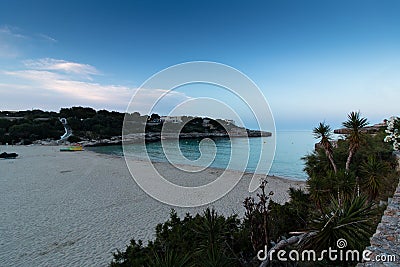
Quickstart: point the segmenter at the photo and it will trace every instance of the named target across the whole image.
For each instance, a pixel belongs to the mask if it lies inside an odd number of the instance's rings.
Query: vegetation
[[[393,149],[397,151],[398,150],[400,149],[400,118],[398,117],[393,116],[388,120],[386,122],[387,127],[385,131],[388,134],[383,141],[393,143]]]
[[[95,111],[94,109],[82,107],[73,107],[71,108],[63,108],[58,112],[49,112],[38,110],[12,112],[6,111],[0,112],[0,134],[0,143],[17,144],[15,143],[29,144],[36,140],[43,140],[48,139],[57,141],[64,132],[64,129],[58,118],[67,118],[69,124],[73,130],[74,135],[70,141],[79,141],[82,139],[108,138],[117,135],[121,135],[122,125],[124,114],[117,112],[111,112],[104,110]]]
[[[121,136],[125,115],[134,124],[133,128],[140,132],[154,132],[159,133],[163,125],[158,114],[151,114],[151,116],[141,115],[137,112],[131,114],[127,114],[114,111],[101,110],[97,111],[88,107],[74,107],[70,108],[63,108],[58,112],[50,112],[38,110],[19,111],[17,112],[4,111],[0,112],[0,144],[10,143],[11,144],[30,144],[37,140],[58,140],[64,133],[64,128],[58,119],[62,118],[66,118],[73,131],[73,135],[68,140],[72,142],[78,142],[84,140],[89,140],[108,139],[115,136]],[[207,125],[203,124],[203,118],[182,116],[182,124],[171,124],[175,127],[169,129],[177,129],[184,133],[192,133],[217,132],[226,133],[226,128],[237,126],[228,125],[222,120],[207,119],[208,121]]]
[[[276,240],[279,236],[288,234],[288,228],[304,227],[307,214],[308,206],[297,209],[299,204],[306,195],[303,191],[291,189],[292,201],[282,206],[271,201],[268,205],[266,201],[268,197],[263,189],[259,195],[257,201],[251,198],[246,199],[245,203],[247,211],[244,220],[239,220],[236,215],[224,217],[211,209],[206,209],[201,215],[197,214],[193,217],[188,213],[182,220],[177,216],[176,212],[172,210],[168,221],[156,227],[156,237],[154,241],[150,241],[145,247],[141,241],[131,240],[125,251],[117,251],[110,266],[114,267],[119,266],[202,266],[258,266],[259,262],[255,256],[258,250],[263,248],[269,235]],[[282,223],[290,221],[290,224]]]
[[[343,121],[343,126],[350,130],[350,132],[347,137],[347,139],[349,142],[349,147],[348,149],[349,151],[347,159],[345,168],[348,173],[349,170],[351,161],[355,153],[359,148],[362,141],[362,134],[360,130],[368,124],[368,122],[366,118],[360,118],[360,112],[351,112],[348,116],[348,120],[344,122]]]
[[[327,258],[319,262],[312,262],[297,260],[282,262],[273,257],[260,262],[255,255],[267,245],[270,256],[272,249],[289,251],[295,249],[301,252],[306,249],[314,249],[318,254],[329,247],[336,249],[338,240],[342,238],[346,239],[348,249],[361,251],[367,246],[385,207],[379,205],[380,201],[384,201],[393,194],[399,176],[396,170],[397,162],[393,155],[393,149],[391,144],[383,142],[385,135],[384,129],[373,135],[362,134],[361,129],[368,121],[357,112],[349,113],[348,119],[343,125],[349,128],[348,134],[336,142],[332,142],[330,126],[321,122],[313,131],[316,138],[320,140],[314,152],[305,156],[305,170],[309,177],[307,181],[307,192],[299,189],[290,189],[290,201],[282,205],[269,200],[273,193],[267,191],[268,185],[266,181],[262,182],[256,198],[251,197],[244,199],[245,217],[240,219],[235,215],[225,217],[210,209],[206,209],[203,214],[192,216],[188,214],[181,220],[173,210],[168,221],[156,227],[156,239],[145,245],[140,241],[132,240],[125,251],[117,251],[110,266],[262,266],[354,266],[356,262],[333,261]]]

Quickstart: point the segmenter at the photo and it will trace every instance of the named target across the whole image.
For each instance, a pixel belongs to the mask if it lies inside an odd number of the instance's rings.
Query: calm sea
[[[313,150],[316,141],[310,131],[279,131],[276,135],[276,149],[269,175],[272,175],[294,179],[305,180],[307,177],[303,170],[304,164],[300,158]],[[216,152],[210,167],[226,169],[231,159],[231,149],[232,145],[247,147],[247,138],[234,138],[230,140],[227,138],[214,139],[214,144],[205,142],[202,145],[201,153],[199,147],[200,139],[184,139],[179,142],[180,152],[186,159],[191,160],[193,165],[202,165],[202,163],[194,161],[199,158],[203,152],[207,158],[207,153],[213,153],[216,147]],[[125,147],[125,151],[127,155],[139,158],[150,157],[151,160],[157,162],[166,162],[167,160],[161,142],[147,143],[146,148],[138,144],[131,144]],[[247,172],[267,173],[269,164],[261,162],[257,170],[261,148],[260,144],[265,143],[268,145],[271,141],[271,137],[262,137],[260,138],[249,138],[249,145],[250,151],[246,169]],[[123,156],[123,151],[121,146],[105,146],[103,147],[94,147],[89,149],[96,152]],[[174,162],[183,164],[188,162],[179,161],[179,154],[170,156]],[[167,149],[174,144],[166,140],[163,147]],[[232,162],[230,168],[235,170],[236,163]]]

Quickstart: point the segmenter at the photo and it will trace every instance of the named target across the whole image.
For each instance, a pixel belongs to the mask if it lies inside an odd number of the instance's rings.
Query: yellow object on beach
[[[69,152],[82,151],[84,150],[82,146],[80,145],[74,145],[72,146],[67,147],[63,148],[60,148],[60,151],[63,152]]]

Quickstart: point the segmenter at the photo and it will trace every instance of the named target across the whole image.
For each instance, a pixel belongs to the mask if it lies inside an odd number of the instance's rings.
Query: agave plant
[[[373,230],[371,217],[372,217],[375,211],[373,208],[372,204],[367,204],[365,197],[356,197],[351,200],[345,200],[340,206],[338,201],[334,197],[331,201],[330,211],[314,220],[314,228],[317,233],[309,241],[308,246],[320,251],[329,247],[335,248],[337,240],[344,238],[347,242],[347,248],[360,250],[364,248],[368,243]]]

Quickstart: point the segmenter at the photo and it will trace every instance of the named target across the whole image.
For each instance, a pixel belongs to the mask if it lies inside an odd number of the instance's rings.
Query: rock
[[[14,159],[19,155],[16,153],[10,153],[4,152],[0,154],[0,158],[7,159]]]

